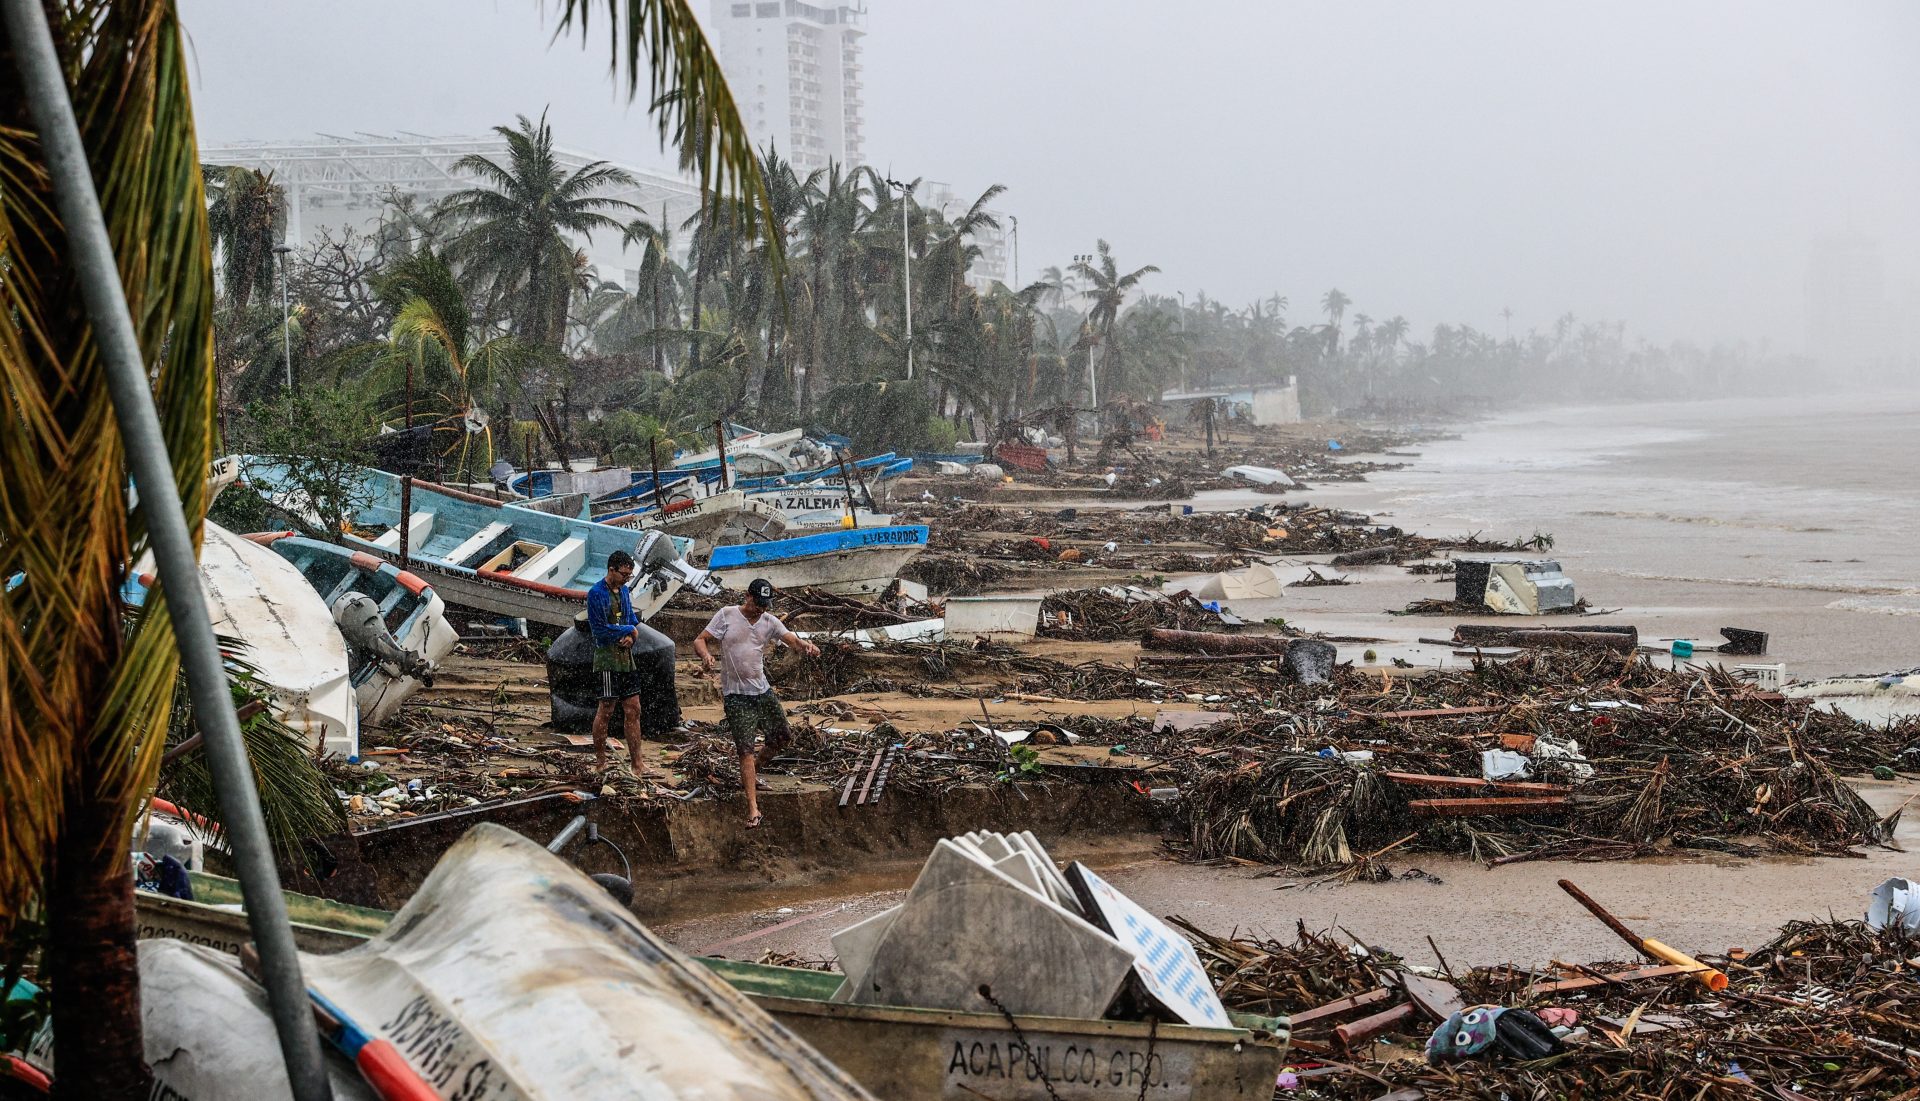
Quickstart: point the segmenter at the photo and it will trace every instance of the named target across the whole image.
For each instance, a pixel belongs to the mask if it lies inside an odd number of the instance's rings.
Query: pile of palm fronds
[[[344,831],[347,824],[345,811],[331,781],[316,764],[309,744],[277,718],[267,704],[268,692],[243,669],[230,679],[230,687],[269,836],[283,855],[300,868],[308,860],[302,842]],[[177,805],[217,819],[220,803],[206,758],[199,744],[183,675],[178,677],[167,738],[168,752],[161,768],[157,793]]]

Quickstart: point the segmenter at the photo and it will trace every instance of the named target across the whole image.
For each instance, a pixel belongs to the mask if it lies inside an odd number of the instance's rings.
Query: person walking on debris
[[[720,666],[724,711],[739,757],[742,781],[747,798],[748,829],[758,828],[763,818],[757,804],[758,768],[762,758],[769,760],[785,747],[791,737],[782,706],[766,678],[764,659],[768,645],[777,642],[796,647],[809,656],[819,656],[819,647],[791,632],[770,610],[774,595],[773,585],[765,579],[752,580],[741,603],[719,609],[693,644],[705,669],[712,672],[716,663],[709,642],[721,644]],[[756,756],[756,739],[764,734],[765,743]]]
[[[608,726],[617,705],[622,712],[631,768],[636,779],[643,778],[641,703],[642,681],[632,651],[638,635],[638,621],[633,610],[627,586],[635,570],[635,561],[629,552],[617,550],[608,555],[605,577],[590,588],[587,597],[588,624],[594,644],[593,669],[599,681],[600,693],[592,725],[596,772],[607,770]]]

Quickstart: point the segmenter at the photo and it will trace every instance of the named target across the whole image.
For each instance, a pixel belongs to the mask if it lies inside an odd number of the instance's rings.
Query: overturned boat
[[[328,605],[292,562],[245,538],[208,521],[201,548],[200,567],[215,634],[242,644],[234,658],[253,670],[254,679],[268,688],[277,717],[320,751],[352,756],[358,752],[360,714],[347,645]],[[141,604],[154,580],[151,554],[137,562],[123,594],[130,603]]]
[[[350,933],[334,939],[361,942],[333,954],[303,953],[302,972],[313,991],[374,1036],[391,1042],[401,1057],[439,1096],[506,1101],[749,1098],[771,1101],[868,1101],[871,1096],[846,1074],[717,976],[677,951],[634,918],[594,880],[526,838],[498,826],[481,824],[448,850],[407,905],[367,940]],[[146,1017],[145,1040],[158,1084],[204,1101],[235,1101],[275,1095],[254,1078],[219,1072],[251,1067],[270,1078],[276,1049],[257,987],[213,946],[147,942],[140,949],[145,1003],[166,1009]],[[141,900],[147,911],[187,909],[244,927],[244,917],[198,903],[156,904]],[[328,1054],[331,1069],[340,1071],[340,1056]],[[240,1030],[235,1012],[251,1024]]]
[[[418,576],[364,552],[283,532],[253,534],[247,538],[269,549],[296,567],[328,606],[348,648],[351,676],[363,725],[380,726],[421,686],[431,686],[433,674],[457,644],[458,634],[444,616],[445,606],[438,594]]]
[[[404,561],[401,554],[401,478],[364,467],[358,473],[358,503],[345,544],[420,575],[446,602],[565,629],[584,605],[587,588],[605,576],[606,557],[617,549],[631,553],[640,567],[629,589],[636,614],[646,620],[684,585],[701,585],[705,574],[684,560],[694,543],[690,539],[542,511],[528,505],[501,502],[453,488],[417,480],[412,481]],[[242,477],[278,509],[312,522],[283,468],[270,458],[247,458]]]

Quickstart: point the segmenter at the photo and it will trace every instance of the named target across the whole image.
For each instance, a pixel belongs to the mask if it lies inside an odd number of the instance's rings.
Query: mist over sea
[[[1810,674],[1920,666],[1920,391],[1786,394],[1709,401],[1553,408],[1508,414],[1460,428],[1461,439],[1424,444],[1405,470],[1376,473],[1362,484],[1315,487],[1312,501],[1380,513],[1387,522],[1432,535],[1478,532],[1495,539],[1550,532],[1556,556],[1594,605],[1669,615],[1704,624],[1724,612],[1726,625],[1753,624],[1792,644],[1796,670]]]

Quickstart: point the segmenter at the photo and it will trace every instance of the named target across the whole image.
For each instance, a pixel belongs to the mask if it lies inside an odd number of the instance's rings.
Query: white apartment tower
[[[813,4],[795,0],[714,0],[712,23],[720,61],[729,85],[757,147],[772,143],[802,176],[833,161],[852,166],[863,163],[860,39],[864,36],[865,3]]]

